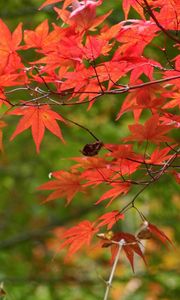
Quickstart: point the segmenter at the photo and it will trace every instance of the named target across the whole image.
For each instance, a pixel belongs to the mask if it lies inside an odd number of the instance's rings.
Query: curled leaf
[[[102,148],[103,144],[101,141],[96,141],[98,142],[86,144],[81,152],[82,152],[83,155],[88,156],[93,156],[97,155],[101,148]]]

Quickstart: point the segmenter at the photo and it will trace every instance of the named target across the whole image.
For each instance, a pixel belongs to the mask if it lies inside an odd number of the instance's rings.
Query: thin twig
[[[96,141],[101,141],[91,132],[93,131],[91,131],[86,127],[76,122],[71,120],[66,117],[62,116],[64,119],[73,124],[87,131]]]
[[[150,186],[151,183],[152,185],[153,180],[150,180],[152,181],[148,181],[150,182],[144,186],[143,187],[133,198],[128,204],[124,206],[122,210],[121,209],[119,213],[125,213],[129,208],[134,207],[134,205],[135,201],[140,194],[149,186]]]
[[[117,265],[119,258],[122,248],[125,243],[125,240],[123,239],[121,239],[118,243],[119,246],[118,251],[115,258],[112,268],[109,278],[109,279],[106,283],[107,285],[104,297],[104,300],[107,300],[109,295],[110,290],[112,286],[112,283],[114,275]]]

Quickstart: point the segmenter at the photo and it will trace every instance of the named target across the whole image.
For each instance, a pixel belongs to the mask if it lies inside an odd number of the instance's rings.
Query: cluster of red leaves
[[[158,62],[143,56],[144,47],[145,49],[155,36],[162,33],[154,20],[146,20],[141,5],[142,0],[139,4],[135,1],[123,1],[123,8],[126,19],[131,5],[140,15],[143,20],[130,20],[130,26],[123,21],[111,27],[102,24],[111,12],[99,17],[96,14],[96,9],[104,1],[75,1],[64,1],[62,9],[55,7],[58,17],[69,26],[61,27],[53,24],[53,31],[49,29],[48,20],[44,21],[33,30],[24,30],[24,42],[22,46],[22,24],[18,25],[17,29],[11,34],[6,25],[1,20],[0,25],[1,34],[0,49],[1,62],[0,67],[0,86],[2,94],[5,87],[11,87],[17,85],[23,85],[28,86],[32,83],[38,85],[44,82],[53,85],[56,93],[62,94],[69,91],[67,102],[70,104],[75,98],[77,102],[89,101],[89,109],[96,100],[96,96],[103,91],[113,92],[114,84],[123,77],[130,75],[129,84],[136,86],[141,83],[140,75],[145,75],[149,80],[153,80],[158,67],[161,75],[166,76],[179,74],[176,70],[179,64],[180,56],[175,57],[176,69],[169,71],[165,71],[162,65]],[[178,105],[179,86],[177,81],[173,81],[178,85],[171,85],[173,91],[165,91],[165,84],[158,84],[148,85],[138,89],[134,89],[125,99],[117,116],[117,120],[127,111],[132,110],[137,122],[143,110],[149,110],[160,117],[154,122],[177,127],[180,119],[175,114],[169,115],[168,110]],[[37,108],[30,108],[30,99],[24,106],[28,105],[28,109],[15,109],[14,114],[24,116],[13,136],[14,137],[31,126],[34,140],[38,153],[44,133],[41,117],[37,109],[39,102],[42,106],[43,94],[41,99],[37,100]],[[32,48],[41,57],[35,61],[30,62],[30,67],[24,66],[18,51]],[[53,118],[63,121],[61,115],[57,116],[49,106],[48,117],[54,124],[53,128],[44,124],[51,132],[62,140],[62,136]],[[152,133],[146,131],[145,135],[139,136],[139,132],[143,127],[133,125],[129,129],[134,133],[131,139],[146,140]],[[163,1],[155,1],[149,5],[154,9],[161,8],[158,18],[165,19],[165,5]],[[170,129],[167,125],[164,129],[162,139],[150,139],[150,141],[169,141],[170,139],[164,136]],[[63,1],[46,1],[41,7],[57,3]],[[7,94],[1,95],[1,102],[8,104]],[[29,109],[37,111],[29,122]],[[94,67],[93,62],[98,58],[100,62]],[[109,56],[112,50],[114,54],[110,59]],[[72,4],[71,13],[68,9]],[[101,25],[100,32],[96,29]],[[171,1],[167,5],[172,6]],[[170,28],[165,28],[168,30],[172,28],[170,23]],[[45,100],[48,95],[44,94]]]
[[[49,201],[63,197],[69,203],[77,192],[84,192],[88,186],[94,186],[103,185],[104,183],[108,184],[110,189],[103,194],[95,204],[97,204],[110,198],[108,205],[112,204],[112,201],[122,195],[127,193],[133,184],[128,180],[122,179],[122,173],[124,176],[134,174],[138,168],[142,168],[141,163],[143,157],[133,152],[132,145],[105,145],[106,149],[112,150],[106,154],[104,158],[92,157],[73,158],[78,163],[73,166],[70,172],[60,171],[51,173],[51,176],[55,178],[39,187],[40,190],[54,190],[48,197],[46,201]],[[109,230],[120,220],[124,220],[124,215],[117,210],[114,210],[101,215],[96,222],[92,223],[88,221],[84,221],[64,232],[59,238],[60,240],[64,240],[59,248],[69,246],[67,257],[72,255],[84,245],[88,246],[93,236],[99,232],[104,227]],[[129,260],[132,267],[134,266],[134,252],[141,256],[144,260],[144,257],[140,247],[139,240],[137,237],[131,234],[122,232],[116,232],[107,243],[106,236],[102,238],[106,240],[101,246],[111,246],[112,254],[112,262],[114,259],[118,249],[118,245],[114,243],[124,239],[126,244],[123,247],[126,255]],[[169,154],[171,148],[167,147],[163,149],[155,149],[147,161],[157,165],[172,158],[172,154]],[[150,232],[164,243],[170,241],[162,231],[161,231],[154,225],[147,223],[146,226],[146,232]],[[144,239],[144,237],[141,230],[141,236],[139,233],[139,238]],[[128,157],[135,160],[135,161],[129,161]],[[98,237],[103,237],[100,233]],[[147,170],[145,176],[148,176]]]
[[[128,93],[122,103],[116,119],[120,119],[126,112],[133,111],[134,123],[129,126],[130,135],[125,137],[122,144],[106,144],[99,142],[88,144],[83,148],[82,153],[88,156],[75,158],[76,164],[68,171],[58,171],[52,173],[53,179],[38,188],[52,191],[45,201],[49,201],[63,197],[68,205],[78,192],[83,192],[90,187],[107,186],[107,191],[96,201],[96,205],[109,199],[108,205],[121,196],[127,194],[136,185],[151,184],[150,180],[155,181],[163,174],[168,172],[168,166],[178,154],[172,147],[175,142],[168,135],[172,130],[179,127],[180,119],[175,110],[180,102],[180,85],[179,80],[180,54],[166,63],[173,67],[168,68],[159,62],[145,55],[145,51],[162,33],[175,42],[174,47],[177,51],[180,48],[177,37],[172,35],[169,31],[177,31],[180,20],[180,6],[177,0],[138,0],[122,0],[122,6],[126,20],[112,26],[103,23],[112,11],[98,17],[96,10],[102,4],[104,0],[64,0],[46,0],[40,9],[48,5],[60,4],[62,8],[54,7],[58,17],[66,26],[61,26],[54,24],[50,27],[46,19],[33,30],[23,30],[20,23],[12,34],[4,23],[0,20],[0,103],[7,106],[8,114],[22,116],[12,136],[11,140],[30,127],[38,153],[46,128],[63,142],[64,140],[58,122],[67,123],[59,112],[61,105],[72,105],[87,101],[89,110],[97,99],[105,95]],[[109,231],[124,216],[121,212],[114,210],[99,217],[96,222],[84,221],[66,231],[63,235],[64,241],[60,247],[70,246],[68,254],[73,254],[85,244],[89,244],[93,236],[105,225]],[[123,248],[132,266],[133,262],[134,251],[144,259],[136,237],[127,233],[114,233],[108,243],[112,248],[114,256],[117,250],[117,245],[113,243],[124,239],[126,243]],[[24,87],[30,99],[17,102],[10,101],[8,96],[10,92],[5,89],[17,86]],[[37,59],[32,61],[27,65],[23,64],[19,51],[26,51],[31,48],[36,54]],[[169,239],[152,224],[148,224],[146,231],[153,232],[163,243]],[[144,153],[136,151],[134,147],[135,142],[142,145],[154,144],[154,149]],[[127,20],[131,8],[135,9],[141,19]],[[2,151],[2,128],[7,125],[1,120],[0,127],[0,148]],[[101,158],[97,155],[101,148],[105,148],[106,152]],[[150,117],[142,123],[141,119],[143,112]],[[141,180],[134,180],[138,172],[142,173]],[[164,53],[164,47],[157,45],[160,52]],[[178,173],[174,171],[174,176],[178,182]],[[57,104],[56,112],[51,104]],[[120,82],[123,77],[124,85]],[[58,96],[54,101],[53,95]],[[164,143],[171,143],[169,147]]]
[[[86,219],[73,227],[69,229],[64,232],[55,230],[55,233],[58,239],[62,239],[65,240],[61,243],[60,248],[69,247],[67,252],[66,259],[73,255],[76,252],[83,246],[89,246],[94,235],[101,239],[101,247],[105,248],[107,247],[111,247],[111,256],[112,254],[111,262],[113,263],[117,253],[119,246],[119,242],[123,240],[123,244],[122,248],[126,256],[130,263],[134,272],[134,255],[135,253],[141,257],[144,261],[146,263],[144,255],[141,249],[141,244],[139,240],[148,239],[153,236],[159,240],[164,243],[168,242],[172,245],[171,240],[166,236],[164,232],[158,229],[155,225],[151,224],[146,221],[143,223],[143,227],[137,236],[131,234],[126,232],[117,232],[109,231],[105,233],[98,233],[100,228],[108,223],[108,229],[110,229],[118,220],[123,219],[124,216],[117,211],[113,211],[104,215],[99,218],[96,223],[92,223]],[[103,221],[99,223],[102,219]]]

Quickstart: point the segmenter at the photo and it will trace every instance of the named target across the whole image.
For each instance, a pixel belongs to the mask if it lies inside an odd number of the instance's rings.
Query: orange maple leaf
[[[83,191],[83,188],[81,184],[82,180],[81,176],[77,173],[72,173],[65,171],[58,171],[51,173],[51,174],[55,179],[43,184],[39,187],[38,186],[38,190],[55,190],[46,198],[45,202],[53,200],[61,197],[65,197],[67,201],[67,205],[68,204],[70,203],[77,192]]]
[[[156,114],[146,121],[144,125],[138,124],[130,125],[128,126],[130,131],[133,134],[123,140],[128,141],[136,141],[141,142],[146,141],[150,141],[156,144],[158,144],[161,142],[172,142],[172,139],[164,135],[165,134],[171,129],[174,128],[170,125],[163,125],[159,124],[159,116],[160,115]]]
[[[51,110],[48,105],[44,105],[40,106],[23,106],[19,108],[17,108],[8,114],[15,115],[23,115],[10,139],[11,140],[13,140],[16,136],[30,127],[31,127],[32,134],[36,147],[36,151],[39,152],[40,150],[40,145],[42,141],[44,135],[45,129],[46,128],[59,138],[64,142],[64,140],[60,129],[56,120],[60,120],[61,122],[65,122],[65,120],[56,112]]]
[[[68,252],[66,257],[69,256],[73,255],[76,252],[83,246],[85,245],[89,246],[89,245],[94,234],[98,232],[98,230],[94,225],[94,224],[87,220],[84,220],[77,225],[65,231],[65,232],[62,236],[63,240],[64,239],[66,240],[61,244],[60,249],[65,248],[63,247],[69,246]]]

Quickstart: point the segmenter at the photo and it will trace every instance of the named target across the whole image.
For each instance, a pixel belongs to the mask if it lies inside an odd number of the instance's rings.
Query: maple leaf
[[[36,147],[36,151],[39,152],[40,150],[40,145],[42,141],[44,135],[45,129],[46,128],[52,133],[62,140],[63,143],[65,141],[64,140],[60,129],[56,120],[58,120],[65,123],[65,120],[59,114],[54,111],[52,111],[48,105],[42,105],[40,106],[23,106],[19,108],[14,109],[11,113],[10,111],[9,114],[14,115],[23,115],[10,139],[11,140],[12,140],[18,135],[22,132],[31,127],[32,134]]]
[[[107,40],[108,41],[116,37],[119,32],[121,28],[121,24],[119,23],[116,24],[110,27],[106,24],[101,30],[100,36],[103,40]]]
[[[83,191],[82,183],[82,179],[80,175],[76,172],[73,173],[65,171],[55,171],[57,172],[52,172],[51,174],[55,179],[43,184],[39,187],[38,186],[38,190],[54,190],[47,198],[45,201],[46,202],[53,200],[58,198],[65,197],[68,205],[70,203],[77,192]]]
[[[21,85],[23,83],[19,76],[19,74],[2,74],[4,75],[0,75],[0,86],[1,88],[6,87],[11,87],[17,85]]]
[[[176,107],[177,105],[179,109],[180,107],[180,92],[176,93],[172,93],[171,91],[170,97],[174,99],[169,101],[163,106],[163,109],[170,109]]]
[[[173,245],[172,242],[163,231],[159,229],[154,225],[149,223],[147,227],[149,230],[151,232],[162,242],[165,244],[167,242],[168,242],[172,245]]]
[[[2,56],[3,57],[8,55],[11,54],[22,47],[18,44],[20,44],[22,39],[22,23],[19,24],[12,34],[11,33],[9,29],[4,22],[0,19],[0,33],[1,37],[0,44],[0,53]]]
[[[165,1],[159,1],[159,5],[157,5],[161,8],[159,12],[157,10],[153,10],[153,13],[160,24],[163,24],[163,27],[167,30],[177,30],[180,20],[180,9],[179,0],[167,0]],[[148,0],[148,4],[150,4],[149,2]],[[152,2],[153,4],[153,1]],[[156,4],[156,1],[155,2]]]
[[[51,42],[51,45],[49,45],[50,41],[50,37],[48,40],[48,47],[44,46],[43,51],[47,55],[38,60],[33,62],[35,64],[47,64],[49,68],[44,68],[44,70],[48,70],[50,67],[50,71],[54,73],[54,69],[56,69],[60,64],[60,66],[71,67],[69,66],[75,67],[76,65],[80,65],[82,62],[83,55],[81,47],[81,39],[79,36],[75,36],[72,34],[73,35],[66,36],[60,39],[55,44]]]
[[[111,185],[113,188],[104,193],[96,203],[95,203],[96,205],[109,198],[110,198],[110,200],[108,204],[107,203],[106,207],[110,205],[114,199],[121,195],[121,194],[125,194],[129,191],[131,184],[127,182],[121,182],[117,183],[112,183]]]
[[[14,59],[18,56],[16,52],[16,50],[18,50],[22,48],[19,44],[21,43],[22,37],[22,23],[19,24],[12,34],[4,22],[0,19],[0,37],[1,35],[0,44],[0,55],[1,59],[0,64],[0,73],[2,73],[2,71],[7,65],[11,65],[11,70],[12,68],[12,63]]]
[[[39,11],[40,10],[46,6],[60,2],[65,1],[63,0],[47,0],[39,7]]]
[[[125,16],[125,19],[127,19],[129,11],[131,6],[138,12],[142,19],[144,19],[143,7],[141,6],[139,2],[136,1],[138,0],[123,0],[122,3],[123,3],[122,5]]]
[[[164,115],[160,117],[160,119],[162,122],[162,124],[169,126],[171,126],[173,128],[179,128],[180,126],[180,116],[175,114],[167,113],[164,114]]]
[[[99,168],[105,168],[107,164],[107,162],[104,158],[96,157],[91,157],[85,156],[87,157],[77,157],[71,158],[75,161],[79,163],[72,167],[75,168],[91,169],[93,170]]]
[[[113,173],[111,169],[107,168],[97,168],[93,169],[85,170],[82,174],[82,178],[88,181],[84,184],[84,187],[90,186],[91,185],[96,186],[101,184],[105,182],[111,182],[111,177],[112,173]]]
[[[114,84],[116,82],[125,74],[127,63],[125,62],[114,61],[113,59],[109,61],[102,64],[104,65],[100,65],[96,68],[98,76],[101,82],[106,81],[108,81],[108,89],[110,89]],[[112,80],[109,80],[110,79]]]
[[[45,42],[46,44],[46,38],[47,40],[49,30],[48,21],[46,20],[39,24],[34,31],[32,30],[25,30],[24,33],[24,40],[26,44],[26,49],[35,47],[40,48],[42,47]]]
[[[116,120],[117,120],[126,112],[133,110],[134,118],[137,123],[144,108],[145,109],[149,109],[154,111],[161,107],[164,102],[164,98],[154,98],[156,92],[159,92],[163,89],[158,84],[151,86],[143,87],[132,92],[126,97],[122,105],[120,110],[117,115]],[[139,80],[138,81],[138,85],[139,84],[143,83]]]
[[[152,22],[151,21],[139,20],[130,20],[128,21],[132,24],[125,25],[127,24],[123,21],[119,24],[123,25],[117,37],[117,39],[122,45],[121,47],[117,49],[118,51],[122,53],[126,53],[127,58],[133,56],[137,58],[145,60],[145,58],[141,56],[146,45],[151,42],[151,41],[156,34],[157,29],[156,25]]]
[[[142,227],[143,225],[143,230],[149,231],[149,232],[157,238],[163,243],[166,244],[168,241],[173,247],[173,245],[172,241],[168,238],[164,232],[156,227],[155,225],[150,223],[146,221],[144,221]]]
[[[150,141],[156,144],[158,144],[161,142],[170,142],[173,140],[163,134],[167,133],[170,129],[174,128],[172,126],[168,125],[163,125],[159,124],[159,115],[157,114],[154,115],[152,115],[152,117],[145,122],[145,125],[138,124],[130,125],[128,126],[130,131],[131,131],[132,135],[124,139],[126,141],[136,141],[141,142],[146,141]]]
[[[112,264],[117,254],[119,247],[119,245],[117,245],[117,242],[124,240],[125,242],[122,247],[123,251],[124,249],[125,254],[131,265],[133,272],[134,270],[134,253],[135,253],[141,257],[144,261],[146,263],[144,256],[139,245],[139,243],[136,237],[133,235],[129,233],[123,232],[118,232],[114,233],[111,231],[110,230],[110,234],[97,234],[97,237],[101,238],[103,240],[102,243],[102,247],[107,247],[111,246],[111,252],[112,256],[111,258],[111,262]]]
[[[156,164],[160,164],[163,163],[168,159],[173,156],[171,154],[167,155],[170,151],[171,149],[168,147],[162,149],[156,148],[154,151],[151,155],[150,159],[148,159],[147,158],[146,163]]]
[[[84,220],[75,226],[65,231],[61,238],[66,240],[61,244],[60,249],[65,248],[63,247],[69,246],[68,252],[66,257],[73,255],[76,252],[85,245],[88,246],[89,246],[93,236],[98,232],[98,229],[96,228],[94,224],[87,220]]]
[[[26,78],[26,74],[24,71],[24,66],[21,62],[21,58],[20,57],[16,51],[21,49],[24,47],[20,45],[22,38],[22,23],[20,23],[14,31],[12,34],[4,22],[0,19],[0,37],[1,35],[0,44],[0,59],[1,57],[0,64],[0,86],[2,87],[20,85],[18,84],[23,84],[27,83]]]
[[[114,210],[111,212],[109,212],[105,214],[98,218],[99,221],[101,221],[97,226],[97,228],[101,227],[105,225],[107,225],[107,229],[110,230],[116,222],[117,223],[120,219],[124,219],[124,214],[119,213],[119,211],[118,210]]]
[[[107,13],[104,15],[97,17],[96,16],[96,7],[102,4],[102,0],[95,1],[91,0],[82,1],[80,2],[76,0],[75,0],[70,2],[72,2],[72,12],[70,12],[64,9],[70,4],[66,5],[63,5],[63,9],[60,9],[56,7],[54,9],[57,13],[58,15],[63,21],[71,26],[76,28],[76,31],[84,32],[87,30],[92,30],[96,27],[101,23],[111,14],[112,10]]]
[[[84,50],[84,53],[87,58],[88,59],[92,61],[99,57],[101,55],[107,56],[110,51],[112,47],[112,45],[109,45],[107,41],[100,39],[99,39],[96,37],[94,37],[88,36]]]
[[[113,162],[115,158],[116,163],[113,164],[113,168],[111,168],[115,171],[120,172],[121,175],[126,175],[126,174],[130,175],[130,174],[134,173],[141,164],[141,161],[143,161],[143,157],[134,153],[132,145],[128,144],[121,145],[113,144],[105,144],[104,147],[110,151],[107,155],[107,156],[111,156],[113,158]]]
[[[87,21],[89,22],[95,18],[96,16],[96,7],[100,5],[101,5],[103,0],[93,1],[95,0],[89,0],[78,2],[80,1],[76,0],[72,2],[72,6],[73,10],[71,14],[70,13],[70,18],[74,20],[77,23],[81,23],[83,27],[85,27]]]

